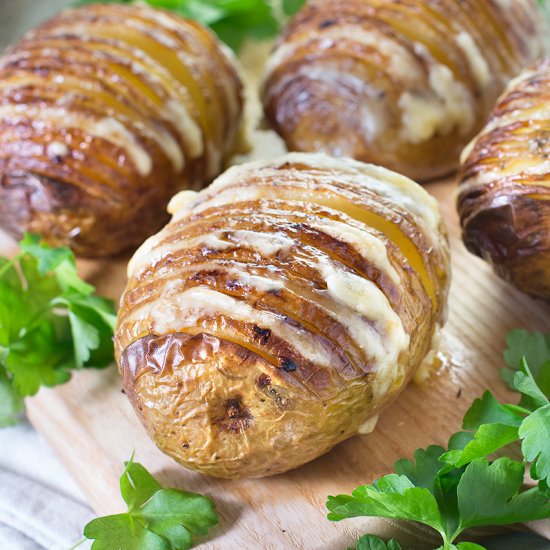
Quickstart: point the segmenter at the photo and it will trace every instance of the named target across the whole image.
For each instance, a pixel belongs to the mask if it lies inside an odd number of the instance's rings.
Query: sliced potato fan
[[[129,282],[121,302],[116,340],[117,354],[126,392],[155,442],[162,450],[187,467],[221,477],[250,477],[279,473],[308,462],[361,430],[402,389],[428,352],[436,327],[444,322],[449,274],[448,247],[436,202],[424,190],[406,178],[383,169],[348,160],[333,160],[321,155],[292,154],[278,160],[252,163],[232,168],[201,193],[183,192],[171,201],[172,222],[140,248],[129,265]]]
[[[464,152],[458,200],[458,208],[461,219],[464,242],[469,250],[490,262],[498,274],[528,294],[550,301],[550,111],[550,59],[546,59],[533,66],[512,82],[497,104],[486,127]]]
[[[18,237],[25,229],[43,234],[53,244],[70,244],[78,254],[93,256],[109,255],[138,244],[162,226],[169,197],[182,188],[198,188],[221,171],[222,157],[232,149],[242,112],[242,88],[231,56],[208,29],[167,12],[146,7],[104,4],[66,11],[28,33],[0,59],[0,226]]]
[[[457,168],[460,151],[480,129],[506,82],[542,54],[543,36],[540,13],[534,0],[311,0],[289,24],[276,45],[266,69],[262,96],[266,118],[292,151],[316,151],[376,163],[423,180],[442,176]]]

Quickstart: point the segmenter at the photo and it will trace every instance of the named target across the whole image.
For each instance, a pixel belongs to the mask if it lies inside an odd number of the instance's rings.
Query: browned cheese
[[[263,89],[263,103],[267,120],[282,137],[290,150],[323,152],[336,156],[346,156],[382,165],[416,179],[425,180],[443,176],[456,169],[461,151],[482,127],[495,101],[507,82],[542,53],[541,15],[534,0],[311,0],[289,24],[276,45],[267,67]]]

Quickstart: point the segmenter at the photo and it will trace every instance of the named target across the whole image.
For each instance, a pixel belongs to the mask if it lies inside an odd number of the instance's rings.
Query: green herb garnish
[[[120,480],[121,494],[129,509],[126,513],[97,518],[86,525],[83,536],[93,541],[92,550],[111,550],[115,548],[119,550],[184,550],[192,548],[194,536],[204,536],[209,528],[217,524],[218,519],[213,502],[207,497],[175,489],[165,489],[156,480],[141,464],[133,462],[133,458],[128,462]]]
[[[53,248],[41,243],[39,235],[27,234],[20,244],[21,252],[12,259],[0,257],[0,427],[16,423],[23,408],[23,397],[35,395],[41,386],[52,386],[66,382],[70,377],[70,370],[88,367],[103,368],[113,361],[113,345],[112,338],[116,320],[113,303],[109,300],[94,295],[95,288],[78,278],[73,254],[69,248]]]
[[[212,28],[219,38],[233,49],[238,50],[247,38],[260,39],[266,39],[277,35],[287,18],[299,10],[306,0],[144,0],[149,6],[170,10],[183,16],[197,21]],[[120,3],[129,4],[136,3],[136,0],[105,0],[100,3]],[[80,5],[98,3],[98,0],[79,0],[75,5]]]
[[[398,542],[392,539],[387,542],[387,543],[378,537],[373,535],[364,535],[358,540],[356,545],[355,550],[402,550],[401,546]],[[352,550],[354,549],[348,548],[348,550]]]
[[[454,543],[465,530],[474,527],[498,526],[550,518],[550,491],[548,487],[550,475],[550,335],[513,330],[507,337],[506,361],[509,367],[503,373],[503,377],[521,396],[519,404],[502,404],[488,391],[474,402],[464,417],[463,430],[450,437],[447,449],[437,446],[416,450],[413,460],[401,459],[394,465],[395,473],[380,478],[372,484],[359,487],[350,495],[328,496],[329,519],[336,521],[359,516],[373,516],[414,521],[427,525],[440,533],[443,543],[440,550],[465,550],[484,549],[480,545],[467,542]],[[511,444],[521,445],[523,462],[507,456],[493,457],[494,452],[502,453]],[[531,477],[539,482],[537,487],[522,489],[528,466]],[[372,539],[365,548],[385,548]]]

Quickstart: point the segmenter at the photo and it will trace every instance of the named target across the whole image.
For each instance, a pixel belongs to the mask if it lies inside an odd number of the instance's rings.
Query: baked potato
[[[143,6],[99,4],[66,11],[29,32],[0,59],[0,227],[18,238],[24,231],[40,232],[50,244],[71,246],[77,254],[85,256],[109,256],[141,243],[167,221],[166,208],[171,195],[184,188],[198,188],[222,171],[222,158],[231,148],[240,124],[243,101],[241,83],[232,57],[210,31],[200,25],[170,13]]]
[[[492,264],[497,274],[528,294],[550,301],[550,120],[548,116],[548,106],[550,102],[550,59],[546,59],[533,66],[512,82],[497,104],[486,127],[464,151],[458,199],[458,207],[466,248]]]
[[[183,191],[170,202],[171,222],[136,252],[128,267],[129,280],[121,301],[114,345],[125,392],[155,443],[160,449],[188,468],[216,476],[231,478],[267,476],[293,469],[325,453],[341,441],[369,429],[375,416],[401,391],[430,350],[433,335],[445,319],[449,272],[449,253],[445,232],[435,199],[409,179],[386,170],[347,159],[332,159],[321,154],[293,153],[273,161],[255,162],[233,167],[202,192]]]
[[[460,152],[481,128],[506,82],[539,56],[543,48],[542,32],[539,25],[541,17],[534,0],[310,0],[299,14],[290,22],[278,42],[267,65],[262,94],[266,120],[282,137],[290,150],[324,152],[334,156],[347,156],[385,166],[415,179],[426,180],[446,175],[457,168]]]

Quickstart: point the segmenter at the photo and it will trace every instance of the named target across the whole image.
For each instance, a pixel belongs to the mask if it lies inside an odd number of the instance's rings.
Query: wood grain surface
[[[489,387],[499,398],[513,398],[499,379],[505,333],[510,329],[520,327],[550,332],[550,307],[526,297],[495,277],[487,265],[467,252],[460,241],[458,222],[454,208],[454,183],[430,184],[427,188],[439,199],[449,229],[453,258],[453,273],[448,322],[443,332],[440,353],[441,365],[425,383],[412,383],[382,415],[372,434],[351,439],[310,464],[287,474],[261,480],[230,481],[211,478],[185,470],[161,453],[148,438],[121,390],[116,368],[77,373],[69,384],[53,389],[42,389],[36,398],[28,400],[28,412],[32,422],[44,435],[81,488],[98,514],[119,512],[123,507],[117,482],[123,465],[135,448],[137,459],[152,471],[163,483],[207,494],[215,499],[221,518],[220,524],[201,548],[210,549],[309,549],[324,550],[344,548],[365,531],[384,533],[399,528],[404,536],[420,534],[421,542],[413,548],[434,548],[436,540],[407,526],[389,526],[385,520],[359,519],[336,523],[327,521],[324,503],[327,495],[347,492],[390,471],[395,460],[410,456],[416,448],[433,443],[445,445],[449,435],[459,429],[462,416],[473,399]],[[127,257],[111,261],[80,261],[79,266],[82,275],[98,287],[99,292],[117,299],[124,286]],[[5,250],[10,247],[4,237],[0,245]],[[548,531],[546,523],[539,530]]]

